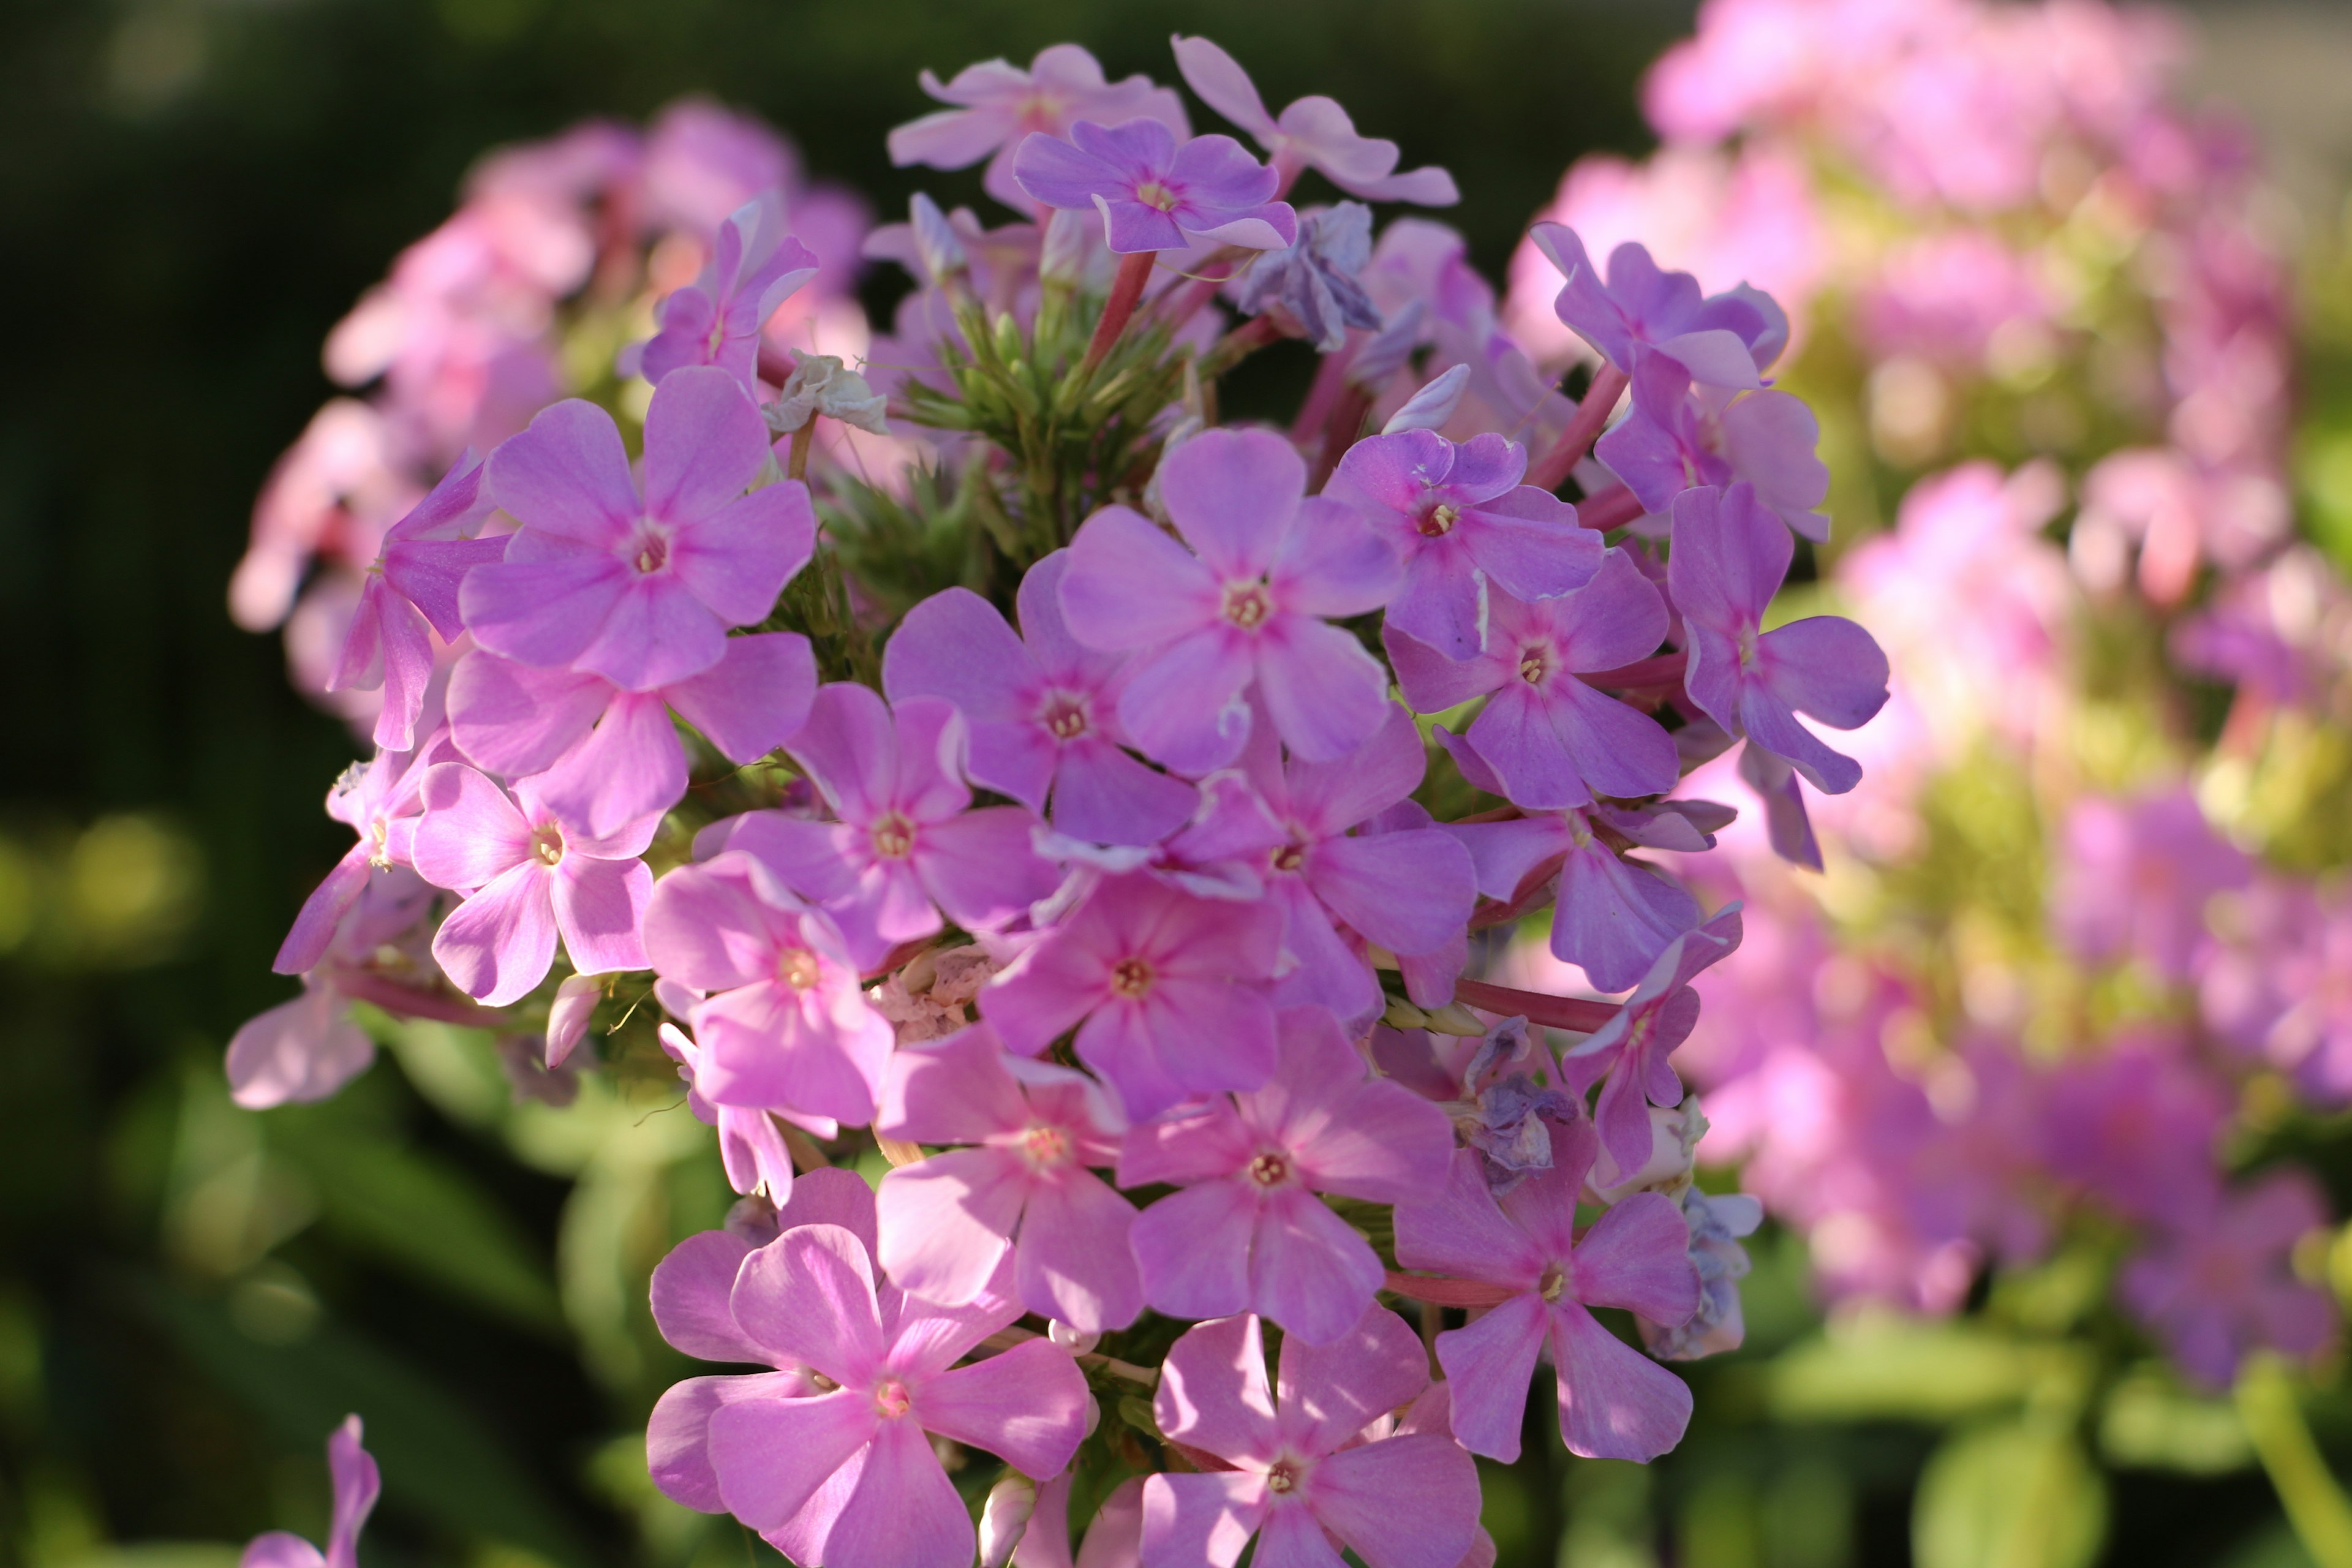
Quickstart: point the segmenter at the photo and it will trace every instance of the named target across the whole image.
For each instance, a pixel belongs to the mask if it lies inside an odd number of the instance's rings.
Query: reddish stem
[[[1602,490],[1589,500],[1577,503],[1578,522],[1584,527],[1601,532],[1630,522],[1645,514],[1645,509],[1630,489],[1621,483]]]
[[[1371,396],[1351,380],[1345,383],[1332,405],[1322,443],[1310,477],[1309,492],[1319,492],[1345,452],[1351,447],[1371,405]]]
[[[1593,687],[1617,689],[1679,686],[1687,664],[1687,651],[1678,650],[1659,655],[1610,670],[1580,673],[1578,679]]]
[[[1134,314],[1156,262],[1156,253],[1148,251],[1123,255],[1113,285],[1081,366],[1080,375],[1088,374],[1100,363]]]
[[[476,1003],[417,990],[368,971],[335,971],[331,979],[335,989],[355,1000],[367,1002],[398,1017],[428,1020],[476,1027],[495,1028],[510,1021],[506,1011],[482,1007]]]
[[[1523,1292],[1483,1281],[1387,1271],[1384,1289],[1412,1300],[1444,1306],[1468,1308],[1496,1306]]]
[[[1317,374],[1290,430],[1294,444],[1304,448],[1328,423],[1332,402],[1339,396],[1345,383],[1345,374],[1356,349],[1352,336],[1349,343],[1336,353],[1322,356]]]
[[[1629,384],[1625,374],[1604,362],[1556,444],[1528,469],[1524,482],[1549,490],[1558,489],[1586,454]]]
[[[1497,1015],[1525,1016],[1530,1023],[1589,1034],[1603,1026],[1623,1011],[1620,1004],[1559,997],[1465,979],[1455,981],[1455,1000]]]

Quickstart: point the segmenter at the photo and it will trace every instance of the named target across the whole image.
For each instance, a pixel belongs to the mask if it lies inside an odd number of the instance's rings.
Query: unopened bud
[[[1086,1398],[1084,1417],[1083,1436],[1091,1437],[1100,1426],[1102,1413],[1099,1402],[1090,1394]]]
[[[1005,1568],[1024,1534],[1036,1506],[1037,1484],[1027,1477],[1013,1471],[998,1481],[988,1494],[978,1527],[979,1547],[978,1568]]]
[[[927,194],[917,192],[910,200],[910,225],[919,259],[928,277],[936,284],[968,268],[968,256],[949,218]]]
[[[1068,1350],[1074,1354],[1084,1354],[1092,1352],[1098,1343],[1101,1337],[1099,1333],[1078,1331],[1057,1318],[1049,1322],[1049,1336],[1054,1342]]]
[[[1465,1004],[1454,1002],[1436,1010],[1425,1012],[1426,1022],[1424,1026],[1435,1032],[1467,1037],[1482,1037],[1487,1033],[1487,1027]]]
[[[1096,293],[1108,292],[1110,281],[1111,256],[1102,240],[1103,222],[1095,210],[1068,209],[1053,211],[1046,222],[1040,253],[1040,278],[1043,284]]]
[[[562,982],[551,1005],[544,1044],[544,1062],[549,1069],[561,1068],[584,1037],[597,1000],[603,994],[604,982],[598,977],[574,975]]]
[[[1444,371],[1417,391],[1382,426],[1383,436],[1413,429],[1439,429],[1453,416],[1460,403],[1470,374],[1470,366],[1460,363]]]

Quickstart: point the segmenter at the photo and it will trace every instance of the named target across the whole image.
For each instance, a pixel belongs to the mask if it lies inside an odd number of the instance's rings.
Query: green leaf
[[[2074,1347],[2017,1341],[1965,1322],[1929,1322],[1881,1314],[1843,1324],[1783,1353],[1769,1369],[1769,1395],[1774,1415],[1787,1420],[1905,1419],[1941,1424],[2017,1404],[2063,1380],[2079,1386],[2082,1352]]]
[[[2145,1367],[2126,1376],[2109,1392],[2100,1421],[2099,1444],[2105,1458],[2116,1465],[2173,1469],[2191,1474],[2216,1475],[2243,1468],[2254,1463],[2253,1450],[2237,1407],[2230,1400],[2200,1397],[2186,1391],[2158,1367]]]
[[[1977,1426],[1956,1433],[1937,1448],[1923,1474],[1913,1514],[1913,1547],[1916,1568],[2085,1568],[2095,1557],[2105,1530],[2107,1501],[2103,1483],[2067,1426],[2029,1418]]]

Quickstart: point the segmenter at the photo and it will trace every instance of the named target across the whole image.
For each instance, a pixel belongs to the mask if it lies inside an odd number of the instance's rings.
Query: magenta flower
[[[928,69],[919,79],[928,95],[953,106],[898,127],[888,135],[887,147],[894,166],[921,165],[956,170],[990,158],[982,184],[991,195],[1016,209],[1030,210],[1032,204],[1013,176],[1014,153],[1029,133],[1065,136],[1079,120],[1114,126],[1139,117],[1157,121],[1177,136],[1190,135],[1188,120],[1180,95],[1139,74],[1108,83],[1097,59],[1081,46],[1062,43],[1042,50],[1025,72],[1000,58],[967,67],[944,85]]]
[[[1083,645],[1108,651],[1139,650],[1117,709],[1121,723],[1143,751],[1179,772],[1197,775],[1228,764],[1238,756],[1250,729],[1244,693],[1255,688],[1286,745],[1307,761],[1332,762],[1368,741],[1386,719],[1386,675],[1349,635],[1321,618],[1359,615],[1387,603],[1403,580],[1398,560],[1353,509],[1319,498],[1305,498],[1306,465],[1287,441],[1264,431],[1213,429],[1193,437],[1162,459],[1158,479],[1165,504],[1191,554],[1139,513],[1114,505],[1096,512],[1076,534],[1060,595],[1070,631]]]
[[[577,805],[592,830],[606,831],[642,816],[665,812],[682,799],[688,784],[688,758],[670,714],[684,718],[731,762],[749,764],[791,739],[806,721],[817,685],[814,660],[807,637],[782,632],[727,637],[720,660],[708,669],[648,691],[627,691],[597,674],[530,667],[477,649],[459,661],[452,674],[448,698],[451,735],[458,751],[478,766],[511,777],[541,775],[540,787],[549,797]]]
[[[1150,1117],[1192,1097],[1264,1085],[1276,1068],[1276,1020],[1265,993],[1279,963],[1283,921],[1274,905],[1195,899],[1143,872],[1106,879],[980,993],[980,1008],[1010,1050],[1034,1057],[1075,1026],[1076,1055],[1115,1089],[1130,1121]]]
[[[1829,470],[1816,454],[1820,425],[1803,401],[1783,391],[1755,390],[1735,395],[1715,387],[1695,394],[1689,372],[1672,357],[1649,355],[1632,377],[1632,413],[1600,438],[1594,454],[1628,486],[1648,513],[1665,513],[1682,489],[1699,485],[1724,487],[1743,480],[1753,486],[1759,502],[1800,535],[1818,542],[1829,537],[1829,520],[1816,510],[1828,494]]]
[[[1285,946],[1297,964],[1277,991],[1277,1001],[1327,1006],[1352,1027],[1370,1022],[1381,1005],[1379,987],[1360,944],[1368,942],[1400,956],[1442,952],[1460,933],[1476,900],[1473,869],[1462,847],[1433,826],[1384,832],[1355,831],[1408,797],[1423,780],[1426,758],[1419,732],[1404,710],[1391,703],[1386,722],[1363,746],[1333,763],[1279,762],[1272,735],[1255,735],[1244,761],[1280,836],[1265,853],[1267,895],[1285,913]]]
[[[2165,1340],[2178,1363],[2195,1381],[2214,1391],[2230,1387],[2244,1354],[2269,1348],[2293,1357],[2316,1352],[2335,1331],[2336,1313],[2326,1292],[2295,1278],[2287,1266],[2289,1252],[2304,1236],[2328,1224],[2326,1206],[2307,1173],[2282,1169],[2249,1184],[2224,1204],[2182,1217],[2175,1229],[2161,1231],[2120,1273],[2116,1289],[2126,1306]],[[2200,1151],[2182,1150],[2183,1157],[2202,1158]]]
[[[380,751],[367,764],[354,764],[340,775],[326,799],[327,815],[354,828],[358,838],[305,901],[272,963],[276,973],[300,973],[314,968],[325,954],[341,922],[368,888],[382,883],[410,864],[414,830],[424,809],[421,786],[432,766],[458,759],[446,731],[439,731],[415,752]]]
[[[898,944],[938,932],[945,916],[968,930],[1003,928],[1055,889],[1055,872],[1030,846],[1034,818],[1021,805],[971,808],[971,794],[962,782],[966,730],[957,709],[937,698],[911,697],[890,708],[870,689],[849,682],[823,686],[790,749],[839,820],[829,824],[772,812],[744,817],[729,843],[756,854],[796,890],[824,904],[840,924],[851,955],[863,968],[878,963]]]
[[[1453,205],[1460,197],[1454,181],[1445,169],[1429,166],[1402,174],[1394,173],[1400,152],[1395,142],[1359,135],[1344,108],[1328,97],[1316,95],[1294,100],[1277,119],[1269,113],[1247,72],[1226,51],[1204,37],[1176,37],[1171,41],[1181,72],[1200,97],[1232,123],[1251,133],[1269,154],[1286,189],[1302,168],[1314,167],[1341,189],[1368,201],[1403,201],[1429,206]]]
[[[2253,877],[2251,859],[2214,831],[2189,789],[2178,787],[2127,802],[2086,796],[2070,810],[2063,829],[2063,854],[2052,894],[2053,924],[2069,947],[2089,961],[2142,960],[2168,983],[2185,980],[2210,942],[2206,908],[2217,893],[2245,887]]]
[[[378,1465],[362,1446],[363,1427],[360,1416],[352,1415],[328,1437],[327,1447],[332,1487],[332,1509],[328,1543],[323,1553],[310,1542],[285,1531],[269,1531],[257,1537],[245,1548],[238,1568],[357,1568],[356,1541],[381,1492]]]
[[[1101,212],[1108,247],[1117,254],[1145,254],[1207,243],[1265,250],[1284,249],[1297,238],[1297,216],[1288,205],[1275,199],[1281,179],[1229,136],[1212,134],[1179,141],[1171,128],[1153,119],[1133,119],[1114,127],[1080,120],[1062,136],[1034,133],[1022,142],[1013,159],[1013,179],[1033,200],[1055,209]]]
[[[1425,1354],[1415,1333],[1395,1314],[1375,1307],[1337,1342],[1320,1346],[1286,1336],[1276,1386],[1268,1389],[1260,1323],[1255,1317],[1226,1318],[1191,1328],[1168,1352],[1153,1405],[1157,1424],[1169,1439],[1226,1462],[1232,1469],[1154,1474],[1144,1482],[1141,1561],[1145,1568],[1233,1567],[1254,1534],[1259,1541],[1254,1562],[1275,1566],[1334,1563],[1344,1546],[1374,1568],[1457,1568],[1476,1536],[1480,1492],[1475,1463],[1443,1434],[1416,1432],[1357,1441],[1386,1414],[1414,1400],[1428,1385]]]
[[[704,994],[687,1012],[701,1051],[694,1087],[713,1104],[789,1109],[860,1125],[871,1119],[894,1038],[888,1023],[867,1004],[838,930],[825,914],[806,905],[750,854],[728,852],[666,874],[653,889],[645,921],[648,961],[663,978]]]
[[[877,1191],[882,1264],[894,1281],[932,1301],[954,1307],[976,1300],[1012,1253],[1014,1290],[1024,1308],[1087,1333],[1124,1328],[1139,1313],[1145,1301],[1127,1241],[1136,1210],[1087,1167],[1116,1163],[1125,1121],[1095,1081],[1065,1067],[1009,1056],[990,1026],[979,1024],[941,1040],[902,1048],[892,1057],[876,1126],[878,1134],[920,1143],[960,1145],[888,1172]]]
[[[1705,486],[1682,492],[1675,501],[1668,585],[1689,645],[1685,685],[1691,700],[1726,730],[1783,759],[1824,793],[1843,794],[1860,782],[1860,764],[1826,746],[1794,717],[1800,710],[1838,729],[1851,730],[1870,720],[1886,701],[1889,669],[1885,656],[1865,630],[1841,616],[1813,616],[1763,632],[1761,623],[1789,569],[1794,548],[1787,529],[1759,503],[1753,487],[1742,481],[1723,491]]]
[[[730,375],[713,365],[675,371],[656,388],[645,422],[645,496],[640,500],[617,429],[608,413],[576,398],[549,407],[490,457],[488,483],[499,505],[522,521],[503,559],[468,573],[458,596],[466,623],[479,646],[525,664],[595,673],[629,690],[655,690],[710,668],[725,655],[726,628],[758,622],[769,614],[781,589],[813,552],[814,520],[805,487],[789,479],[744,494],[769,458],[769,436],[756,405]]]
[[[772,189],[740,207],[719,227],[710,258],[696,284],[672,291],[660,304],[656,334],[641,346],[637,371],[656,384],[677,368],[716,364],[755,395],[761,330],[788,297],[816,274],[819,260],[813,251],[785,232],[787,221],[782,195]]]
[[[1345,452],[1323,494],[1356,505],[1405,563],[1406,586],[1387,606],[1384,622],[1454,660],[1472,658],[1485,648],[1489,582],[1520,600],[1553,599],[1587,584],[1601,566],[1605,550],[1600,533],[1578,527],[1575,509],[1545,490],[1520,483],[1528,463],[1525,447],[1490,433],[1459,445],[1423,428],[1365,438]]]
[[[1265,1088],[1171,1113],[1129,1132],[1118,1163],[1121,1187],[1171,1182],[1183,1189],[1150,1206],[1135,1222],[1132,1239],[1145,1300],[1164,1315],[1199,1319],[1247,1311],[1265,1316],[1307,1343],[1329,1343],[1358,1323],[1382,1284],[1384,1269],[1368,1241],[1314,1195],[1321,1191],[1387,1205],[1411,1201],[1443,1184],[1453,1142],[1451,1123],[1437,1107],[1397,1084],[1373,1078],[1328,1011],[1304,1005],[1280,1015],[1279,1065]]]
[[[1575,1455],[1646,1462],[1675,1447],[1693,1409],[1688,1385],[1612,1335],[1590,1312],[1594,1306],[1622,1307],[1661,1326],[1686,1322],[1699,1307],[1700,1289],[1685,1221],[1673,1201],[1656,1193],[1637,1193],[1607,1210],[1580,1238],[1573,1233],[1578,1198],[1598,1146],[1591,1123],[1580,1121],[1553,1130],[1553,1164],[1527,1176],[1499,1200],[1490,1192],[1476,1153],[1457,1151],[1447,1184],[1433,1201],[1396,1207],[1396,1255],[1402,1266],[1491,1284],[1506,1294],[1483,1317],[1437,1336],[1436,1354],[1453,1390],[1453,1433],[1470,1451],[1510,1464],[1518,1458],[1525,1394],[1539,1352],[1548,1351],[1556,1371],[1562,1436]]]
[[[909,610],[884,652],[883,686],[894,702],[917,695],[942,698],[957,705],[970,730],[970,779],[1043,815],[1051,795],[1055,828],[1079,839],[1121,845],[1152,844],[1185,824],[1199,799],[1193,787],[1148,767],[1124,751],[1116,709],[1126,658],[1090,650],[1069,636],[1058,594],[1071,555],[1057,550],[1031,567],[1018,589],[1019,636],[990,604],[967,590],[950,587]]]
[[[1492,591],[1485,652],[1454,661],[1391,625],[1383,635],[1406,700],[1418,712],[1435,712],[1488,693],[1489,700],[1464,735],[1472,751],[1489,766],[1514,804],[1534,809],[1587,805],[1597,796],[1636,797],[1670,790],[1681,774],[1673,741],[1655,721],[1577,679],[1580,673],[1616,669],[1654,654],[1669,626],[1664,602],[1624,551],[1612,549],[1588,584],[1557,598],[1528,602]]]
[[[340,659],[325,682],[327,691],[383,689],[383,699],[373,736],[379,746],[393,752],[411,750],[436,663],[431,634],[454,643],[466,629],[458,609],[459,584],[472,566],[501,559],[508,544],[504,537],[476,538],[494,507],[482,489],[482,461],[468,450],[427,496],[387,531],[376,560],[364,575]]]
[[[559,933],[575,973],[591,974],[647,966],[639,930],[652,890],[651,873],[638,858],[651,842],[660,818],[650,815],[602,834],[593,833],[574,811],[541,796],[533,780],[520,781],[509,795],[479,771],[457,763],[430,769],[423,783],[424,816],[414,832],[415,867],[426,881],[466,895],[434,936],[433,954],[460,990],[493,1006],[515,1001],[539,985],[551,963]]]
[[[935,1307],[877,1278],[863,1239],[836,1225],[801,1225],[744,1259],[729,1300],[733,1319],[749,1335],[808,1368],[833,1386],[814,1397],[759,1397],[726,1402],[709,1415],[708,1451],[724,1506],[795,1561],[824,1563],[827,1568],[963,1568],[976,1554],[976,1531],[932,1446],[933,1435],[993,1452],[1024,1475],[1047,1479],[1066,1466],[1082,1437],[1089,1401],[1085,1381],[1066,1350],[1040,1338],[963,1368],[953,1363],[1021,1313],[1019,1304],[991,1298],[961,1310]]]
[[[350,999],[334,985],[331,975],[304,974],[301,994],[247,1020],[233,1034],[224,1059],[233,1102],[249,1110],[326,1100],[371,1065],[377,1050],[373,1037],[351,1016]]]
[[[1653,351],[1674,359],[1701,384],[1744,389],[1760,384],[1759,373],[1787,342],[1787,321],[1765,296],[1747,289],[1704,298],[1692,274],[1661,270],[1640,243],[1622,243],[1611,255],[1605,282],[1574,230],[1555,222],[1535,224],[1529,238],[1565,277],[1554,307],[1559,318],[1620,371],[1631,376]]]
[[[790,1151],[777,1124],[778,1117],[826,1140],[839,1135],[838,1120],[803,1112],[789,1105],[760,1106],[714,1104],[702,1091],[700,1082],[705,1052],[694,1037],[673,1023],[664,1022],[656,1032],[662,1050],[678,1064],[678,1076],[687,1087],[688,1109],[696,1119],[715,1129],[723,1169],[731,1189],[744,1195],[763,1194],[772,1202],[782,1202],[796,1183]],[[697,998],[689,989],[666,980],[656,982],[656,994],[666,1010],[675,1002],[677,1016],[689,1017]]]
[[[699,1232],[680,1242],[653,1270],[650,1291],[653,1318],[665,1341],[683,1353],[708,1361],[770,1367],[769,1373],[699,1376],[674,1384],[662,1395],[649,1416],[646,1437],[649,1473],[662,1493],[682,1505],[709,1513],[725,1512],[709,1452],[709,1416],[727,1404],[769,1397],[805,1398],[823,1391],[818,1376],[793,1355],[749,1331],[735,1318],[730,1299],[743,1261],[762,1244],[731,1229]],[[811,1172],[795,1183],[773,1216],[777,1235],[803,1226],[826,1225],[846,1230],[871,1253],[876,1230],[874,1195],[864,1181],[846,1169],[827,1168]]]
[[[1696,929],[1680,933],[1663,950],[1614,1019],[1562,1055],[1561,1074],[1580,1096],[1598,1081],[1603,1085],[1593,1114],[1599,1136],[1620,1171],[1637,1171],[1652,1157],[1654,1133],[1647,1106],[1675,1107],[1683,1101],[1683,1086],[1670,1061],[1672,1052],[1688,1037],[1699,1016],[1699,998],[1689,981],[1738,947],[1742,935],[1741,905],[1734,901]]]

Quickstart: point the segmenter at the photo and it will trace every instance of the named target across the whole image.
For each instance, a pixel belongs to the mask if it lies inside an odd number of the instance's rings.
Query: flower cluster
[[[530,155],[542,216],[559,163],[570,216],[725,190],[658,242],[635,341],[595,379],[528,410],[484,396],[430,431],[449,468],[414,508],[339,557],[363,569],[335,682],[380,688],[375,753],[330,799],[357,841],[303,909],[278,962],[307,988],[231,1047],[236,1092],[255,1107],[330,1094],[372,1055],[350,1005],[539,1035],[552,1066],[601,1033],[614,1059],[648,1036],[675,1062],[742,1199],[727,1228],[686,1238],[653,1277],[656,1318],[680,1352],[770,1370],[677,1384],[648,1433],[655,1480],[688,1507],[730,1513],[805,1564],[1003,1563],[1022,1534],[1065,1553],[1073,1473],[1147,1565],[1334,1558],[1432,1568],[1480,1560],[1475,1456],[1515,1460],[1536,1362],[1551,1361],[1564,1441],[1578,1455],[1648,1461],[1681,1440],[1691,1393],[1661,1362],[1735,1346],[1751,1205],[1693,1185],[1699,1119],[1671,1059],[1697,1020],[1696,976],[1739,948],[1742,917],[1636,850],[1703,857],[1737,810],[1680,794],[1685,774],[1732,749],[1791,856],[1811,844],[1808,797],[1853,792],[1863,770],[1807,723],[1856,730],[1886,700],[1887,660],[1852,621],[1772,615],[1801,544],[1827,537],[1812,416],[1769,380],[1790,323],[1755,288],[1712,294],[1630,246],[1597,270],[1572,229],[1545,226],[1560,321],[1603,359],[1573,399],[1512,342],[1450,230],[1407,216],[1375,233],[1370,202],[1451,202],[1454,187],[1315,98],[1269,116],[1238,63],[1196,37],[1175,45],[1185,81],[1271,154],[1191,129],[1178,96],[1065,47],[924,84],[950,107],[893,135],[896,160],[986,173],[1016,219],[996,226],[925,198],[865,246],[913,276],[891,347],[863,368],[791,343],[849,280],[774,159],[766,189],[727,185],[773,144],[704,110],[685,150],[604,130]],[[389,357],[371,417],[396,426],[453,403],[459,371],[424,349],[408,263],[336,342],[381,330]],[[1214,377],[1281,338],[1311,342],[1323,366],[1289,430],[1216,423]],[[1495,983],[1476,933],[1525,920],[1580,977],[1539,994]],[[535,332],[567,287],[630,289],[641,227],[538,289]],[[1006,1467],[977,1525],[941,1464],[964,1446]],[[898,442],[908,462],[882,472],[844,426]],[[522,181],[510,157],[482,178],[486,214]],[[1359,200],[1293,206],[1309,171]],[[274,521],[255,558],[297,548]],[[661,261],[682,236],[700,271]]]

